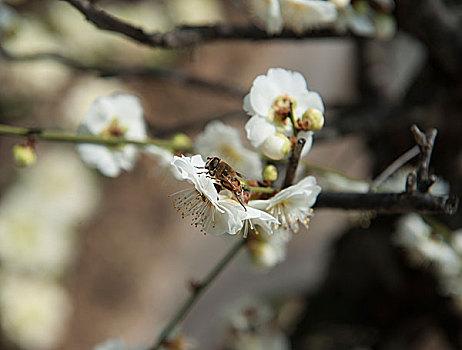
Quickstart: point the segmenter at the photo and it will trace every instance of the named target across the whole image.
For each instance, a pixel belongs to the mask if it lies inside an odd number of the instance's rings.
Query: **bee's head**
[[[209,170],[213,170],[217,168],[217,167],[220,162],[220,158],[216,157],[207,157],[207,161],[205,165],[205,168]]]

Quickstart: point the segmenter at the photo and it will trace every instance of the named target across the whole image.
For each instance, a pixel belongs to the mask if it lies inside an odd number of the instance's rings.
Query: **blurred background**
[[[17,56],[53,51],[95,67],[140,67],[178,72],[230,87],[225,89],[193,85],[171,75],[100,77],[97,72],[78,70],[54,60],[20,61],[0,57],[0,120],[2,124],[74,131],[96,97],[116,92],[133,93],[141,99],[151,137],[167,138],[180,131],[194,138],[210,120],[218,119],[241,130],[245,141],[244,125],[248,118],[242,110],[242,100],[257,75],[265,74],[270,67],[280,67],[300,72],[306,77],[309,89],[319,92],[326,106],[326,128],[317,135],[307,161],[315,167],[336,170],[348,178],[370,181],[395,159],[415,144],[408,128],[415,122],[424,130],[435,126],[439,130],[432,160],[432,171],[444,181],[444,191],[460,195],[462,166],[461,140],[462,58],[461,1],[395,1],[396,32],[387,40],[348,37],[308,40],[215,42],[180,50],[150,49],[117,34],[99,30],[66,2],[20,0],[1,3],[15,13],[3,28],[0,45]],[[150,345],[188,293],[188,281],[202,279],[229,248],[234,238],[204,236],[175,211],[168,196],[182,188],[153,157],[141,154],[134,170],[111,180],[86,167],[71,144],[44,142],[37,143],[38,162],[29,168],[16,168],[10,152],[20,140],[1,136],[0,143],[0,349],[89,349],[108,339],[119,338],[128,344]],[[397,244],[396,233],[406,222],[398,216],[377,216],[372,212],[351,212],[321,208],[316,211],[308,231],[302,230],[290,241],[286,261],[263,273],[255,270],[241,254],[201,298],[184,323],[182,330],[196,349],[235,349],[227,338],[226,307],[250,295],[272,306],[271,327],[278,327],[294,349],[454,349],[462,347],[460,268],[451,275],[451,288],[442,288],[441,261],[423,252],[417,259],[409,246]],[[199,0],[133,1],[97,1],[98,6],[149,31],[169,31],[179,24],[248,23],[250,17],[239,1]],[[451,236],[462,224],[460,215],[412,219],[406,230],[432,230],[431,240],[460,253]],[[352,183],[343,184],[317,172],[324,189],[345,191],[352,188]],[[404,191],[404,173],[394,178],[393,191]],[[6,7],[0,8],[0,27],[6,15]],[[383,1],[375,0],[368,4],[375,9]],[[273,345],[273,349],[284,349],[283,345]]]

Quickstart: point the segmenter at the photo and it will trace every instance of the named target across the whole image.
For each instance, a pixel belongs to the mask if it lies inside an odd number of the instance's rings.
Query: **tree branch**
[[[0,56],[6,60],[12,62],[30,62],[46,60],[52,60],[65,66],[78,71],[90,72],[103,78],[114,77],[134,77],[144,79],[153,79],[166,80],[180,84],[208,90],[215,93],[222,93],[237,98],[242,99],[245,94],[245,92],[237,88],[220,82],[208,80],[196,77],[186,73],[178,71],[153,67],[133,66],[117,66],[111,67],[86,64],[57,53],[40,53],[24,55],[17,55],[12,53],[0,45]]]
[[[300,159],[301,153],[305,144],[306,144],[306,140],[303,138],[299,138],[297,141],[289,159],[289,162],[287,170],[286,175],[285,181],[283,187],[284,188],[291,186],[294,180],[299,161]]]
[[[169,32],[163,33],[158,32],[148,33],[141,28],[124,21],[98,8],[87,0],[61,0],[67,2],[73,6],[84,15],[86,19],[100,29],[118,33],[130,38],[135,41],[148,46],[169,49],[178,49],[218,40],[250,40],[307,39],[337,37],[352,37],[352,34],[340,34],[331,29],[327,29],[311,30],[305,33],[298,34],[288,30],[284,30],[280,35],[271,35],[253,25],[243,25],[221,24],[206,26],[181,26]]]
[[[113,145],[121,145],[130,144],[142,147],[150,145],[156,145],[162,147],[168,147],[173,148],[173,143],[171,140],[155,139],[147,139],[142,141],[127,139],[116,137],[109,137],[97,136],[89,134],[82,134],[65,132],[44,130],[36,128],[27,128],[17,127],[0,124],[0,135],[6,135],[20,137],[34,137],[34,139],[50,141],[73,143],[84,143],[99,144],[108,146]]]
[[[229,264],[239,251],[245,244],[246,240],[239,237],[239,240],[231,249],[203,280],[203,281],[195,285],[192,292],[186,302],[181,306],[172,319],[163,330],[159,336],[155,344],[147,350],[157,350],[166,342],[170,334],[186,315],[199,298],[207,288],[224,269]]]
[[[418,212],[432,214],[437,214],[454,215],[458,212],[459,199],[454,196],[435,196],[428,193],[375,193],[335,193],[322,192],[318,197],[315,206],[317,208],[333,208],[351,210],[371,210],[380,213],[392,214],[393,213]]]
[[[411,129],[417,144],[420,150],[420,154],[419,165],[416,172],[416,184],[417,190],[424,193],[428,191],[435,181],[435,177],[429,175],[429,169],[430,160],[434,145],[437,133],[437,129],[430,129],[425,135],[416,125],[412,125]]]

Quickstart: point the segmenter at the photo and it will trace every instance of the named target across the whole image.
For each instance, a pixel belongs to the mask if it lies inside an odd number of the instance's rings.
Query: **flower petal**
[[[275,134],[276,130],[275,126],[266,119],[259,116],[254,116],[249,119],[250,120],[246,123],[245,128],[247,135],[247,137],[253,146],[257,148],[261,146],[266,139],[268,137]]]

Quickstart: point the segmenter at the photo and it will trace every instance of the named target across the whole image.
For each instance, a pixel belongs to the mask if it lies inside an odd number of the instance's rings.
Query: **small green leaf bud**
[[[177,150],[186,150],[191,148],[192,146],[192,142],[190,138],[190,137],[183,133],[178,133],[174,135],[172,139],[173,143],[173,147]]]
[[[262,176],[263,174],[263,180],[272,182],[276,181],[278,175],[277,168],[273,165],[267,165],[263,170]]]
[[[14,161],[17,166],[22,167],[30,166],[36,162],[36,153],[34,149],[31,145],[23,144],[19,145],[14,146],[12,152]]]

